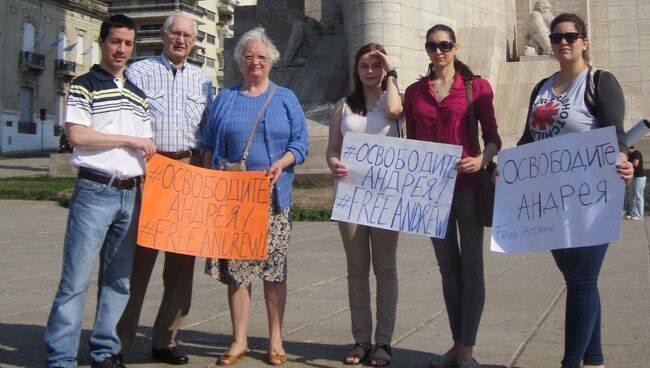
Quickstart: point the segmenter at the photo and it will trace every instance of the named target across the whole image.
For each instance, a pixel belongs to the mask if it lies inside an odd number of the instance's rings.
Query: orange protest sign
[[[144,187],[137,242],[141,246],[177,253],[215,258],[242,259],[267,259],[267,236],[270,193],[270,182],[263,172],[234,172],[210,170],[193,166],[156,154],[147,164],[147,173]]]

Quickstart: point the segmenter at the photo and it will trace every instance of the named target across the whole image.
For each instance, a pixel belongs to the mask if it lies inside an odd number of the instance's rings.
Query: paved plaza
[[[53,202],[1,200],[0,205],[0,316],[0,367],[40,367],[46,354],[41,338],[60,274],[62,247],[67,211]],[[563,349],[564,283],[549,253],[497,254],[489,251],[486,232],[485,264],[487,298],[476,349],[476,358],[486,367],[518,367],[535,368],[558,367]],[[337,227],[331,222],[309,223],[294,223],[289,255],[289,293],[284,326],[285,348],[289,355],[288,367],[343,367],[341,360],[352,344],[347,295],[345,257]],[[603,314],[603,346],[608,368],[647,368],[650,357],[650,290],[648,222],[623,220],[621,239],[610,246],[600,279]],[[434,353],[443,353],[449,346],[451,340],[442,296],[440,276],[431,244],[428,238],[402,234],[399,242],[398,261],[400,296],[393,345],[393,367],[426,367]],[[231,329],[225,287],[203,274],[203,259],[197,259],[191,313],[184,321],[178,340],[190,359],[189,367],[209,367],[229,345]],[[141,325],[135,346],[126,357],[127,366],[138,368],[167,367],[149,360],[151,329],[162,293],[161,270],[163,256],[159,257],[142,313]],[[261,283],[254,283],[249,333],[250,354],[235,365],[242,368],[265,367],[267,325]],[[81,366],[89,366],[87,339],[94,316],[96,287],[91,285],[85,312],[79,359]],[[5,165],[24,166],[11,161],[4,161]]]

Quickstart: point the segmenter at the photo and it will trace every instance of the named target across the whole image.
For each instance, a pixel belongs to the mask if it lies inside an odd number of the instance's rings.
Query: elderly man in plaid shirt
[[[131,64],[126,72],[129,79],[146,93],[149,103],[149,111],[152,123],[154,140],[158,148],[158,153],[173,159],[201,166],[201,156],[197,149],[198,143],[199,126],[211,103],[213,87],[209,76],[199,68],[188,63],[187,58],[196,42],[197,26],[195,21],[183,13],[174,13],[167,18],[159,32],[163,43],[163,51],[161,55]],[[194,256],[166,252],[163,272],[164,294],[153,328],[152,345],[152,359],[169,364],[186,364],[189,358],[176,347],[175,337],[182,319],[188,314],[191,302],[194,264]],[[117,328],[122,344],[122,353],[126,352],[133,344],[146,291],[158,251],[143,247],[137,247],[133,268],[129,301]]]

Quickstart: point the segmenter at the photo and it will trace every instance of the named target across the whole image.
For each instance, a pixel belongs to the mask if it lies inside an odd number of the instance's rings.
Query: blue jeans
[[[473,188],[464,188],[454,193],[445,239],[431,238],[434,248],[442,279],[444,297],[453,340],[465,346],[474,346],[485,301],[484,267],[483,258],[483,237],[484,227],[480,222]]]
[[[600,339],[601,315],[601,310],[598,286],[598,276],[609,244],[585,247],[552,250],[552,254],[558,267],[563,274],[567,288],[565,325],[565,350],[561,368],[579,368],[581,364],[600,365],[604,363]]]
[[[644,218],[644,196],[646,181],[646,177],[634,177],[629,186],[628,191],[628,212],[632,217],[637,218]]]
[[[99,265],[97,303],[95,319],[89,342],[91,357],[94,362],[100,362],[109,355],[119,354],[120,344],[115,327],[129,298],[129,283],[135,246],[135,238],[140,206],[140,191],[137,186],[131,190],[122,190],[84,179],[78,178],[71,200],[64,243],[62,272],[60,281],[47,324],[44,338],[48,353],[45,364],[49,367],[75,367],[80,337],[84,306],[92,272],[98,255],[100,259]]]

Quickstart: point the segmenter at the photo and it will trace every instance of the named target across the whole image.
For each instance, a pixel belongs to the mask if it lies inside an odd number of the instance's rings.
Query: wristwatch
[[[388,77],[393,76],[391,77],[397,78],[398,76],[395,68],[393,68],[393,69],[387,72],[386,76]]]

